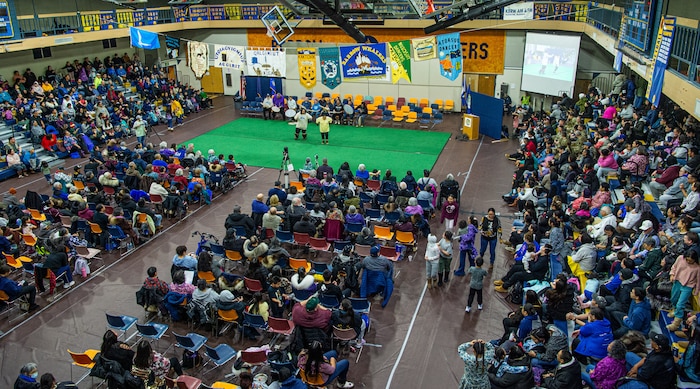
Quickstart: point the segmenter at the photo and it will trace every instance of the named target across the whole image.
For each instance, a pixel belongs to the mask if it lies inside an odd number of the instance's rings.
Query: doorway
[[[202,89],[207,93],[222,94],[224,93],[224,89],[223,76],[222,68],[214,67],[209,67],[208,72],[202,77],[201,82]]]

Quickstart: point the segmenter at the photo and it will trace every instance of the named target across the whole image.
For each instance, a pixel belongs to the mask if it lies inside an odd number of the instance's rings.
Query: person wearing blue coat
[[[588,317],[589,322],[584,325],[578,330],[574,331],[573,335],[578,337],[572,342],[572,348],[577,359],[582,362],[588,363],[588,358],[591,357],[599,360],[603,358],[607,355],[607,347],[613,340],[613,335],[610,322],[605,318],[603,310],[597,307],[592,307],[589,312]]]
[[[625,335],[628,331],[633,330],[641,332],[645,336],[649,335],[651,320],[651,307],[649,302],[646,298],[646,292],[644,288],[640,287],[635,287],[630,291],[631,303],[627,315],[619,311],[613,311],[612,316],[613,324],[616,324],[618,328],[613,331],[614,338],[618,339]]]

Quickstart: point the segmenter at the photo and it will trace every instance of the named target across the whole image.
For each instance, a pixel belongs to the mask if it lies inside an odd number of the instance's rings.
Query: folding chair
[[[212,368],[202,373],[202,376],[211,371],[229,362],[236,356],[237,352],[230,346],[224,343],[214,348],[205,345],[205,352],[209,359],[202,368],[209,362],[214,362],[215,366]]]
[[[16,303],[18,301],[24,301],[26,300],[24,296],[18,298],[13,300],[10,299],[9,295],[4,291],[0,289],[0,302],[4,302],[7,306],[5,310],[7,313],[7,318],[10,323],[17,318],[22,317],[29,312],[23,312]],[[10,320],[10,315],[15,308],[19,313],[16,318]]]
[[[91,370],[95,364],[95,357],[101,350],[89,349],[82,353],[75,353],[69,349],[67,350],[70,355],[72,359],[71,368],[71,380],[77,384],[81,382],[84,378],[88,376]],[[81,378],[76,381],[73,380],[73,366],[83,367],[81,368],[87,369],[87,371]]]
[[[293,287],[293,299],[297,302],[301,302],[306,300],[313,296],[313,295],[317,292],[306,289],[294,289]]]
[[[330,270],[329,265],[329,263],[323,262],[311,261],[312,270],[318,275],[322,275],[325,270]]]
[[[69,229],[72,227],[72,221],[70,216],[66,215],[62,215],[60,216],[62,227]]]
[[[330,243],[325,240],[325,238],[319,238],[311,237],[309,238],[310,242],[310,248],[314,250],[321,251],[328,251],[330,248]]]
[[[246,289],[249,293],[253,294],[257,292],[262,292],[263,290],[262,284],[259,280],[250,278],[244,277],[244,285]]]
[[[415,246],[416,242],[414,235],[412,232],[402,231],[396,231],[395,235],[396,239],[396,242],[400,243],[407,246]]]
[[[268,324],[261,315],[252,314],[244,311],[243,314],[244,316],[242,326],[243,328],[248,327],[258,329],[265,331],[268,329]]]
[[[252,375],[256,369],[267,364],[267,354],[265,350],[249,351],[243,350],[241,353],[240,357],[244,364],[250,366]]]
[[[164,335],[169,328],[169,325],[151,322],[146,324],[142,324],[136,323],[137,332],[141,338],[149,339],[149,343],[155,341],[157,347],[159,341]]]
[[[332,344],[331,348],[335,349],[338,345],[342,345],[347,348],[349,342],[354,340],[357,338],[357,334],[353,328],[347,328],[347,329],[336,327],[338,326],[333,326],[333,331],[331,339]],[[336,345],[335,341],[339,341]]]
[[[349,298],[350,301],[354,311],[359,313],[370,314],[371,304],[366,298],[351,298],[353,297]]]
[[[268,319],[268,331],[274,335],[270,343],[270,347],[273,348],[276,341],[280,336],[290,336],[293,332],[295,327],[294,323],[290,320],[285,319],[277,318],[270,316]]]
[[[75,247],[77,254],[81,257],[85,259],[89,262],[93,259],[94,259],[102,260],[103,259],[97,256],[101,253],[101,250],[93,248],[89,248],[85,246],[77,245],[73,247]]]
[[[217,311],[218,319],[215,324],[216,336],[219,336],[226,332],[229,328],[233,326],[237,328],[238,326],[238,321],[239,317],[237,311],[233,309],[229,310],[222,310],[220,309]],[[225,322],[226,324],[223,329],[219,330],[219,321]]]
[[[278,230],[276,232],[275,230],[276,237],[283,243],[288,243],[292,244],[294,243],[294,239],[293,235],[290,231],[286,231]]]
[[[108,231],[112,245],[116,247],[120,250],[120,255],[122,247],[128,251],[128,244],[133,243],[130,236],[126,235],[119,226],[113,225],[108,226]]]
[[[232,250],[225,250],[225,258],[232,263],[234,267],[241,263],[241,262],[243,258],[240,252]]]
[[[34,247],[35,246],[37,242],[37,238],[34,235],[30,234],[21,234],[22,239],[25,245],[28,246]]]
[[[439,112],[436,112],[433,116],[432,125],[430,129],[432,130],[435,126],[443,122],[443,114]]]
[[[186,335],[180,335],[174,332],[173,333],[176,340],[176,344],[175,347],[179,347],[191,352],[196,352],[209,340],[205,337],[196,333],[189,333]]]
[[[358,244],[356,243],[354,247],[354,249],[355,253],[361,257],[365,257],[370,255],[371,246]]]
[[[319,296],[319,301],[321,305],[329,309],[338,308],[340,305],[340,303],[335,296],[331,295],[326,295],[322,294],[320,295]]]
[[[396,251],[395,247],[387,246],[382,245],[380,248],[380,255],[383,256],[392,261],[397,261],[399,257],[399,253]]]
[[[125,315],[114,315],[107,313],[105,313],[107,321],[107,328],[119,331],[125,335],[128,330],[135,325],[138,319],[136,317]]]
[[[29,208],[28,210],[30,211],[31,217],[33,220],[37,221],[42,222],[47,220],[46,215],[41,212],[38,210]]]
[[[394,233],[392,232],[391,231],[390,227],[386,226],[374,225],[374,230],[375,238],[383,240],[389,241],[393,239]]]
[[[381,215],[381,211],[378,209],[369,208],[365,210],[365,216],[371,221],[376,221],[374,222],[380,221],[382,217]]]
[[[402,215],[397,211],[393,211],[395,212],[388,212],[384,214],[383,220],[387,223],[392,225],[396,223]]]
[[[168,388],[187,389],[198,389],[202,384],[201,379],[194,377],[185,375],[181,375],[176,378],[178,379],[173,379],[165,375],[166,385]]]
[[[347,232],[351,234],[359,234],[362,230],[364,227],[364,225],[360,223],[347,223],[345,224],[346,230]]]
[[[443,110],[445,112],[450,112],[454,110],[455,105],[453,100],[446,100],[444,105]]]
[[[372,191],[377,192],[379,191],[381,186],[381,182],[378,180],[367,180],[367,188],[371,190]]]
[[[222,245],[214,243],[210,243],[210,245],[211,253],[215,256],[219,257],[220,258],[226,258],[226,253],[224,248]]]
[[[150,203],[153,204],[155,210],[162,213],[163,207],[163,198],[159,195],[153,194],[149,194],[150,199]]]
[[[289,265],[291,269],[295,272],[301,267],[304,267],[308,273],[311,270],[312,266],[306,259],[290,258],[289,259]]]
[[[333,246],[334,252],[341,253],[345,247],[351,243],[350,241],[336,240],[334,243],[334,248]]]
[[[197,275],[199,279],[203,279],[208,283],[213,283],[216,281],[216,277],[214,276],[213,272],[209,271],[198,271]]]

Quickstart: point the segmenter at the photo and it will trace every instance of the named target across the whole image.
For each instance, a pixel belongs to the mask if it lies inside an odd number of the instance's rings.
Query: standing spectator
[[[477,251],[474,245],[477,232],[478,221],[474,216],[470,216],[468,223],[464,221],[460,221],[460,230],[466,227],[466,232],[460,235],[459,251],[460,249],[459,267],[454,272],[454,276],[465,276],[466,257],[469,256],[469,263],[472,268],[475,263],[475,259],[477,256]]]
[[[670,279],[673,283],[671,298],[671,303],[674,304],[675,310],[668,316],[674,318],[673,322],[666,327],[670,331],[677,331],[682,323],[682,317],[686,304],[694,292],[697,294],[700,289],[700,264],[698,264],[698,252],[691,248],[683,255],[678,257],[671,268]]]
[[[448,230],[444,232],[442,239],[438,243],[440,254],[438,273],[438,286],[441,286],[449,281],[449,275],[451,266],[451,262],[453,253],[452,242],[452,232]]]
[[[319,125],[319,129],[321,136],[322,144],[329,144],[329,137],[330,125],[333,119],[328,116],[327,112],[323,111],[320,117],[316,119],[316,123]]]
[[[588,314],[588,323],[584,324],[580,329],[573,332],[572,336],[576,337],[572,344],[572,349],[579,360],[587,364],[589,357],[600,359],[604,358],[607,353],[607,347],[614,340],[610,323],[604,316],[603,310],[599,308],[591,308]]]
[[[438,269],[440,254],[440,250],[438,245],[436,235],[430,234],[427,239],[427,243],[425,255],[426,267],[426,274],[428,286],[429,289],[437,285],[437,279]]]
[[[483,257],[486,252],[487,247],[489,248],[490,258],[490,262],[489,271],[493,269],[494,264],[496,257],[496,247],[498,236],[501,232],[501,227],[499,218],[496,216],[494,208],[489,208],[486,216],[482,218],[480,231],[481,233],[480,256]]]
[[[442,206],[440,223],[444,223],[445,229],[450,231],[454,228],[457,219],[459,215],[459,204],[451,194],[447,199]]]

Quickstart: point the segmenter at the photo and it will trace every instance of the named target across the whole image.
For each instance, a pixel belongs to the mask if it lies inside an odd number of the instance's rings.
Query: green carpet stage
[[[209,149],[214,149],[217,154],[234,155],[237,162],[241,162],[248,165],[279,169],[282,162],[282,153],[285,146],[289,148],[290,159],[296,170],[303,166],[306,157],[311,157],[313,162],[314,155],[318,154],[319,162],[325,157],[336,171],[343,161],[349,162],[351,170],[355,171],[359,163],[364,163],[368,170],[377,169],[384,171],[389,168],[399,180],[404,176],[407,170],[412,170],[416,178],[422,177],[423,168],[431,169],[450,136],[448,133],[373,127],[359,128],[332,124],[329,137],[330,145],[322,145],[317,125],[309,124],[307,140],[294,140],[295,127],[279,120],[274,121],[250,118],[240,118],[229,123],[190,140],[185,143],[194,143],[196,149],[206,154]]]

